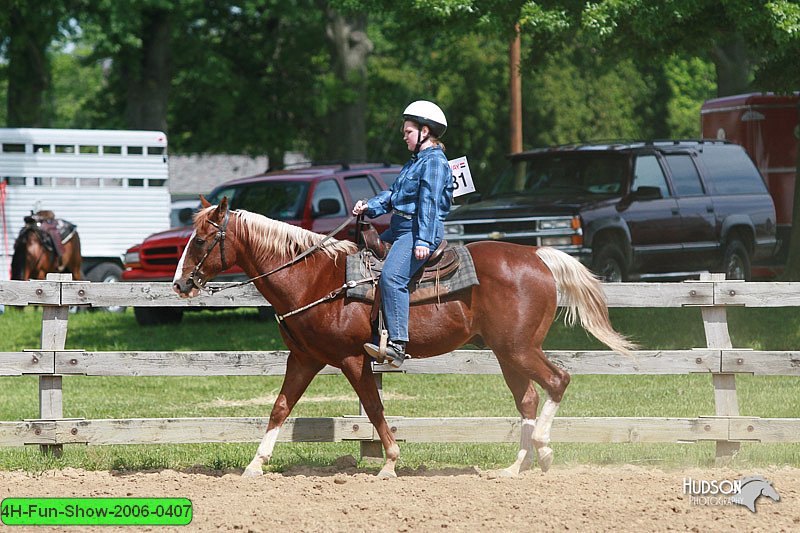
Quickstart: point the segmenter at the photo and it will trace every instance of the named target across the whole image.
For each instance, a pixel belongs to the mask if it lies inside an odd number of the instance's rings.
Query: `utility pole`
[[[511,41],[509,50],[510,88],[510,153],[514,153],[522,151],[523,146],[522,137],[522,114],[521,91],[520,60],[520,27],[518,22],[514,29],[514,36]]]
[[[521,77],[520,68],[520,28],[519,23],[516,23],[514,29],[514,36],[510,42],[509,51],[509,69],[510,85],[509,89],[510,101],[509,109],[510,113],[510,153],[517,153],[523,150],[522,129]],[[518,165],[515,170],[514,185],[514,190],[523,190],[525,181],[524,166]]]

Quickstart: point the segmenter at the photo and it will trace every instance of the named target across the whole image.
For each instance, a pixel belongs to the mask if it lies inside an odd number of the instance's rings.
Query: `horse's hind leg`
[[[523,356],[513,356],[505,359],[504,363],[509,365],[523,376],[533,380],[546,391],[547,397],[533,429],[533,444],[536,450],[538,463],[543,472],[549,471],[553,458],[553,450],[549,447],[550,439],[550,432],[554,418],[564,393],[570,381],[570,377],[568,373],[548,360],[540,346],[530,347],[525,351]],[[521,353],[518,348],[515,353]]]
[[[292,351],[287,358],[287,366],[284,381],[280,392],[273,406],[268,425],[267,431],[260,444],[255,456],[242,475],[248,478],[263,475],[262,466],[270,460],[281,427],[295,405],[317,373],[323,368],[324,364],[308,360],[300,361]]]
[[[531,380],[503,361],[499,360],[500,366],[507,385],[511,391],[515,401],[516,406],[522,417],[520,441],[520,448],[515,463],[500,471],[500,475],[513,477],[518,475],[522,472],[530,470],[532,465],[534,452],[533,447],[533,436],[539,400],[539,396]]]

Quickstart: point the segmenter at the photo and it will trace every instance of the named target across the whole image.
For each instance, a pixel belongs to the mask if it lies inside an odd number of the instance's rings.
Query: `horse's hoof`
[[[543,473],[548,471],[552,465],[553,459],[553,450],[548,447],[543,447],[538,450],[538,463]]]
[[[502,478],[514,478],[519,477],[519,472],[515,469],[511,467],[507,468],[493,471],[489,473],[489,479]]]
[[[381,470],[376,476],[380,479],[393,479],[397,478],[397,474],[395,472],[391,471]]]
[[[263,475],[263,471],[259,468],[260,469],[256,469],[248,467],[244,471],[242,475],[242,477],[248,478],[252,478],[259,477]]]

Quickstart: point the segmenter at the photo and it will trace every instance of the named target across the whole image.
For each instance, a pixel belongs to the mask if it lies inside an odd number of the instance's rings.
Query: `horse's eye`
[[[205,244],[205,240],[201,238],[197,237],[194,242],[196,246],[202,246]]]

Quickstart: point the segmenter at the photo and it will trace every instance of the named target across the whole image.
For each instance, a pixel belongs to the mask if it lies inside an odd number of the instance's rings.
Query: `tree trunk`
[[[713,46],[711,55],[715,65],[717,81],[717,97],[746,93],[750,87],[750,79],[752,72],[752,63],[747,45],[741,34],[735,33],[723,42],[718,42]]]
[[[13,2],[8,12],[10,33],[7,53],[8,65],[7,123],[8,127],[43,127],[49,125],[43,111],[44,94],[50,85],[50,68],[47,47],[55,36],[58,20],[48,8],[44,6],[22,12],[18,4]]]
[[[359,14],[346,17],[327,7],[326,12],[328,20],[326,31],[331,47],[331,54],[334,70],[340,89],[329,113],[329,142],[328,153],[337,160],[344,162],[363,162],[367,160],[366,145],[367,79],[367,59],[374,46],[366,34],[367,20],[366,15]]]
[[[171,81],[170,16],[167,11],[155,10],[147,10],[142,13],[142,47],[125,56],[122,62],[122,78],[127,88],[125,118],[127,127],[133,129],[167,131],[167,110],[169,90]]]
[[[782,281],[800,281],[800,230],[800,189],[800,99],[798,99],[797,106],[797,111],[798,123],[795,127],[794,133],[796,148],[796,168],[793,202],[792,227],[786,265],[783,273],[780,278]]]

